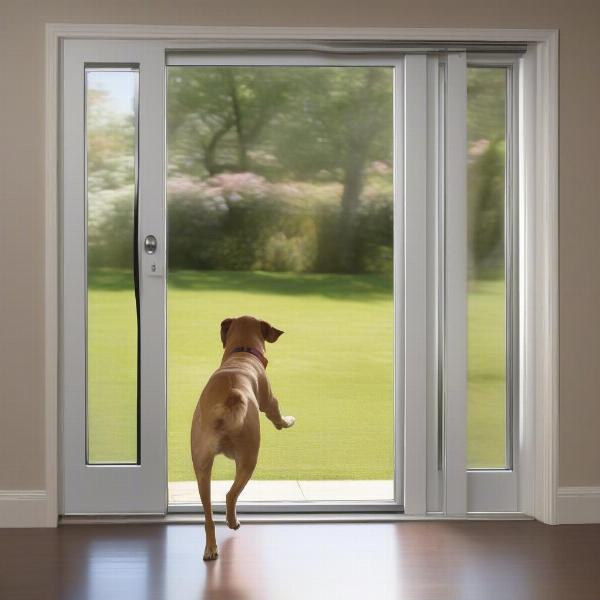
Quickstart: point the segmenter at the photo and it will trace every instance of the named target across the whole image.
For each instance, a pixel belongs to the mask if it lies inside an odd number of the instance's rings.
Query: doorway
[[[169,499],[175,505],[199,501],[189,450],[189,428],[199,391],[221,358],[218,324],[225,318],[249,313],[269,321],[286,332],[277,344],[268,347],[270,382],[286,413],[296,416],[296,427],[283,433],[262,422],[260,461],[240,500],[277,502],[360,501],[392,501],[394,497],[393,288],[393,173],[394,67],[364,66],[181,66],[167,67],[167,122],[168,156],[167,201],[169,245],[168,312]],[[222,501],[234,474],[234,463],[219,456],[213,468],[213,498]]]
[[[270,379],[286,411],[299,419],[293,431],[276,432],[263,423],[260,463],[240,510],[401,510],[407,500],[433,512],[466,512],[467,496],[488,502],[492,489],[509,490],[496,495],[497,505],[516,506],[515,412],[516,321],[510,318],[517,289],[514,187],[517,60],[511,55],[480,66],[464,52],[337,50],[217,52],[174,50],[161,41],[65,40],[63,50],[63,381],[62,458],[64,514],[141,513],[200,510],[189,455],[189,423],[200,390],[220,360],[218,325],[223,318],[254,313],[287,332],[269,351]],[[490,240],[469,230],[467,167],[485,149],[494,148],[492,195],[478,189],[491,203],[496,224]],[[475,272],[478,292],[495,293],[493,347],[486,354],[504,359],[504,368],[494,368],[494,394],[481,390],[488,371],[467,369],[467,356],[484,337],[476,316],[487,299],[469,296],[468,279]],[[495,128],[484,145],[476,128],[467,154],[468,103],[487,119],[490,103],[471,95],[471,69],[497,68],[496,89],[505,102],[493,103]],[[466,430],[486,417],[476,403],[493,397],[494,448]],[[214,498],[221,499],[233,470],[223,461],[214,468]],[[476,238],[489,248],[472,263],[468,253]],[[478,463],[476,454],[483,446],[494,458]],[[473,167],[470,177],[481,187],[482,175]],[[497,285],[483,281],[493,271]]]

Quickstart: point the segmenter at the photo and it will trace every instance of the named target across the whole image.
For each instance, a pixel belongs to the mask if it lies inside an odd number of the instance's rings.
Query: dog
[[[268,323],[250,316],[222,320],[220,331],[224,351],[220,367],[212,374],[200,396],[193,417],[191,431],[191,454],[201,500],[204,509],[206,542],[203,560],[216,560],[218,553],[211,504],[210,484],[212,467],[215,456],[221,453],[236,462],[236,473],[234,481],[226,497],[226,521],[229,528],[238,529],[240,525],[236,515],[236,505],[239,496],[250,479],[256,466],[260,443],[260,430],[259,411],[264,413],[278,430],[291,427],[295,421],[294,417],[281,415],[278,401],[273,395],[266,375],[267,359],[265,355],[265,342],[274,343],[284,333]]]

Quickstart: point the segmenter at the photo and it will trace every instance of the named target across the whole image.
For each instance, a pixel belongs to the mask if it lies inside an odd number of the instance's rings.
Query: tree
[[[468,221],[469,233],[469,256],[471,276],[477,278],[484,276],[499,276],[503,275],[504,255],[504,210],[506,115],[506,70],[499,68],[470,68],[468,74],[468,106],[467,117],[469,149],[468,189],[469,215]]]
[[[302,71],[303,79],[293,106],[282,120],[276,140],[277,156],[291,176],[316,177],[326,171],[329,177],[342,183],[338,237],[339,270],[352,272],[357,268],[354,254],[357,220],[364,183],[365,169],[369,161],[378,160],[391,162],[393,154],[392,71],[387,68],[308,68]]]
[[[366,167],[373,160],[391,163],[393,154],[393,69],[385,67],[290,67],[266,68],[202,67],[198,68],[172,68],[169,72],[169,159],[171,168],[181,173],[202,177],[224,172],[252,171],[267,177],[271,181],[289,181],[338,182],[342,189],[335,215],[335,242],[332,251],[336,258],[331,263],[337,271],[355,272],[358,268],[357,234]]]
[[[484,269],[493,274],[503,267],[504,215],[504,140],[496,140],[488,144],[487,148],[469,168],[469,214],[470,264],[472,275],[475,279],[480,278],[484,273]]]
[[[211,67],[193,68],[177,67],[169,70],[169,94],[168,127],[170,138],[170,146],[179,169],[197,176],[212,175],[226,171],[243,172],[253,168],[250,152],[255,147],[262,132],[276,114],[284,109],[290,87],[276,70],[227,67]]]

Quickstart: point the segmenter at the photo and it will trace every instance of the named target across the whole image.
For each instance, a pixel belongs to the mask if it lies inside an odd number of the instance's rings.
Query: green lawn
[[[505,468],[506,400],[505,377],[505,322],[504,318],[505,304],[505,287],[503,281],[470,281],[468,301],[468,401],[467,454],[468,466],[472,468]]]
[[[219,336],[219,322],[226,317],[250,313],[265,319],[286,332],[276,344],[268,346],[269,378],[285,414],[295,415],[298,423],[289,431],[277,431],[263,418],[261,453],[254,477],[265,479],[387,479],[393,476],[392,346],[393,342],[391,280],[373,275],[302,275],[281,273],[211,272],[176,272],[169,275],[168,312],[168,397],[169,480],[173,481],[194,479],[189,450],[190,419],[203,384],[219,363],[222,351]],[[126,460],[135,454],[134,311],[126,273],[104,272],[90,278],[89,309],[89,374],[90,456],[100,460]],[[502,339],[503,327],[498,318],[503,306],[503,288],[499,282],[478,282],[470,292],[469,462],[471,466],[499,466],[504,460],[503,356],[489,350]],[[219,456],[213,472],[216,479],[232,479],[233,463]],[[101,324],[112,323],[111,331]]]

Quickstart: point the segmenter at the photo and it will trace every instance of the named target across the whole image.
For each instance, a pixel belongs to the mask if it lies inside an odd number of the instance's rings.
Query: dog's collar
[[[258,349],[250,347],[237,347],[232,350],[232,353],[236,353],[241,352],[249,353],[256,357],[262,364],[265,369],[267,368],[268,362],[267,358],[261,353]]]

